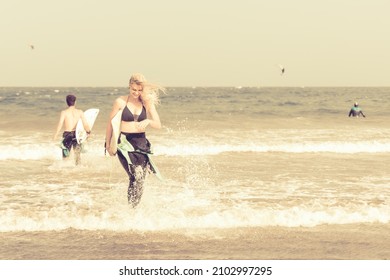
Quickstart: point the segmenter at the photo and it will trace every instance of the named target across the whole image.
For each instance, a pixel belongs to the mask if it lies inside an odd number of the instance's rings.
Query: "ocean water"
[[[344,225],[374,224],[388,227],[390,218],[390,88],[270,88],[220,87],[212,88],[189,87],[185,88],[168,88],[167,94],[162,96],[158,111],[164,127],[160,130],[147,129],[147,136],[152,144],[155,160],[165,180],[160,182],[153,174],[148,176],[142,201],[135,210],[127,204],[127,177],[117,158],[104,155],[105,128],[111,107],[116,97],[127,94],[127,88],[0,88],[0,233],[4,236],[21,236],[38,234],[49,242],[53,234],[60,234],[65,240],[68,231],[83,232],[81,239],[92,242],[104,232],[122,236],[129,248],[141,245],[150,248],[157,239],[162,244],[172,244],[172,235],[204,241],[223,240],[234,233],[241,232],[240,239],[255,242],[259,231],[275,227],[282,230]],[[85,146],[81,164],[77,168],[72,160],[62,161],[59,141],[52,140],[61,109],[66,109],[65,96],[72,93],[77,96],[77,107],[81,109],[99,108],[100,112],[89,140]],[[10,246],[2,252],[2,258],[39,258],[32,248],[23,255],[15,255],[14,247]],[[355,100],[360,104],[367,118],[348,118],[348,112]],[[198,249],[194,246],[187,252],[171,252],[168,256],[172,258],[189,256]],[[155,258],[156,254],[145,249],[132,257]],[[211,255],[217,258],[226,258],[228,253]],[[196,258],[209,258],[206,250]],[[64,258],[78,258],[64,252]],[[47,253],[46,258],[59,256]],[[155,239],[139,238],[152,235]],[[238,251],[247,248],[236,245]],[[219,249],[226,247],[226,243],[222,242]]]

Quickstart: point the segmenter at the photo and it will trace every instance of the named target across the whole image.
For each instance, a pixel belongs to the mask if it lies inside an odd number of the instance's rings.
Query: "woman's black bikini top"
[[[145,120],[147,118],[145,106],[142,106],[142,110],[140,115],[132,114],[132,113],[128,107],[126,105],[122,112],[121,120],[125,122],[139,121],[138,122]]]

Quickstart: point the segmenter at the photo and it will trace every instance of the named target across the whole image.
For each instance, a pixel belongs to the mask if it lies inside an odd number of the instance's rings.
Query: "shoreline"
[[[0,260],[120,260],[124,259],[143,260],[213,260],[218,259],[267,260],[390,260],[390,224],[370,224],[323,225],[310,228],[260,227],[225,229],[181,230],[165,232],[115,232],[103,230],[92,231],[71,229],[59,231],[31,232],[0,232]]]

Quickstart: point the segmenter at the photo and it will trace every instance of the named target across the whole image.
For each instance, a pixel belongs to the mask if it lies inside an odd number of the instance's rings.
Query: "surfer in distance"
[[[64,127],[63,138],[61,144],[62,151],[62,155],[63,159],[69,158],[72,147],[74,152],[75,158],[75,162],[77,166],[80,162],[81,145],[77,143],[76,134],[76,128],[77,124],[80,119],[82,120],[83,126],[88,135],[90,132],[90,128],[84,115],[83,111],[75,107],[76,101],[76,96],[71,94],[66,96],[66,102],[69,107],[61,112],[56,131],[53,137],[55,141],[63,126]]]
[[[358,103],[356,102],[355,102],[352,108],[351,108],[348,116],[351,117],[351,116],[355,117],[359,117],[360,115],[364,117],[364,118],[366,117],[363,112],[361,108],[360,108]]]
[[[153,163],[151,159],[151,145],[147,138],[145,132],[147,127],[161,129],[161,122],[156,107],[159,102],[159,93],[166,91],[162,87],[149,83],[142,74],[137,73],[132,75],[129,82],[129,91],[128,95],[118,97],[114,102],[109,118],[106,130],[106,139],[105,148],[111,156],[118,155],[118,159],[125,170],[129,178],[128,193],[128,203],[135,208],[139,203],[143,192],[146,175],[148,171],[158,174],[157,168]],[[112,121],[117,114],[120,114],[120,119],[114,127]],[[113,129],[118,132],[120,126],[120,132],[117,139],[113,138],[114,134]],[[117,143],[117,150],[115,151],[110,147],[111,143]]]

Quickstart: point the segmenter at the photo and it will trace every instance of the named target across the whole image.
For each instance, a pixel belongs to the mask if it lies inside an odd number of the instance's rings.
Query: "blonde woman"
[[[161,129],[161,122],[156,107],[159,101],[158,94],[165,89],[149,83],[142,74],[133,74],[130,79],[129,84],[129,94],[126,96],[121,96],[115,100],[109,118],[106,131],[106,149],[111,156],[118,155],[119,160],[129,177],[128,196],[128,201],[133,207],[137,206],[140,201],[143,191],[143,186],[147,170],[157,173],[156,167],[153,165],[149,156],[151,152],[151,144],[147,139],[145,133],[147,127]],[[113,133],[113,126],[111,120],[118,114],[120,114],[120,132],[119,139],[114,139],[114,143],[118,143],[116,151],[111,149]]]

